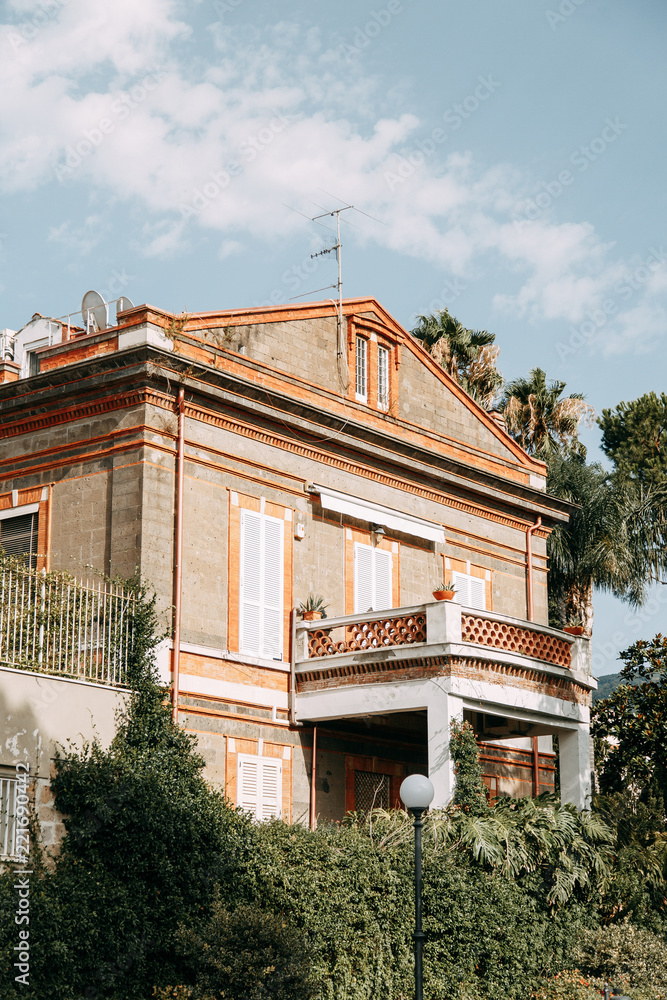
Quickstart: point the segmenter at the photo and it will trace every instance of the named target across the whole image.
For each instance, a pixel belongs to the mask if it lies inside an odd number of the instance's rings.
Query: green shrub
[[[584,932],[575,955],[581,969],[591,975],[602,977],[614,983],[622,978],[626,979],[631,988],[653,990],[656,997],[660,994],[667,997],[667,945],[662,938],[645,929],[639,928],[627,921]]]
[[[176,936],[176,947],[190,969],[196,985],[186,995],[195,1000],[291,1000],[311,1000],[314,994],[311,971],[312,957],[307,937],[289,925],[283,917],[246,904],[230,912],[217,900],[214,904],[209,919],[200,927],[180,928]]]

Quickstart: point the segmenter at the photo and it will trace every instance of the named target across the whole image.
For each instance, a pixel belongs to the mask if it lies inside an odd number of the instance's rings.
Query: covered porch
[[[482,738],[497,741],[546,736],[558,737],[561,798],[581,809],[589,806],[591,791],[591,763],[589,721],[590,694],[597,684],[590,675],[588,641],[545,626],[444,601],[407,608],[392,609],[381,614],[350,615],[324,621],[295,623],[292,672],[292,709],[294,721],[327,724],[419,713],[425,721],[428,773],[436,788],[435,807],[444,807],[453,796],[454,770],[449,751],[450,728],[455,719],[471,718]]]

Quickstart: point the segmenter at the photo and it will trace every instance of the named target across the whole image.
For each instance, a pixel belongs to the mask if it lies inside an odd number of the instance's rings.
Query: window
[[[34,508],[18,515],[10,510],[0,511],[0,545],[8,555],[27,556],[26,560],[31,567],[36,568],[38,537],[38,505],[34,504]]]
[[[367,402],[367,341],[362,337],[356,337],[356,359],[355,370],[356,374],[355,393],[357,400]]]
[[[384,550],[357,542],[354,547],[354,613],[364,613],[369,610],[378,611],[393,607],[392,588],[392,553]]]
[[[281,520],[256,511],[242,510],[241,515],[239,625],[240,652],[282,661],[284,564],[283,545],[284,524]]]
[[[26,353],[28,368],[28,375],[31,376],[38,374],[40,369],[39,358],[35,350]]]
[[[452,571],[451,577],[456,589],[454,600],[458,603],[468,607],[480,610],[486,610],[486,584],[485,579],[460,572]]]
[[[237,805],[250,813],[258,820],[267,820],[273,818],[282,818],[282,763],[280,759],[243,754],[238,754],[237,787]]]
[[[379,808],[390,809],[391,774],[379,774],[364,770],[355,770],[354,777],[355,811],[366,812]]]
[[[18,782],[15,778],[0,777],[0,858],[8,858],[15,857],[17,853],[17,847],[16,836],[17,832],[16,823],[16,814]]]
[[[389,352],[387,348],[382,347],[378,347],[377,360],[377,381],[378,407],[385,410],[389,408]]]

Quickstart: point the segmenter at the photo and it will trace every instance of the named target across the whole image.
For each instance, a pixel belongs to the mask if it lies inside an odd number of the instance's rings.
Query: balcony
[[[466,608],[453,602],[438,602],[389,610],[383,613],[350,615],[318,621],[297,623],[294,668],[297,692],[309,690],[313,684],[320,688],[325,681],[330,687],[353,676],[366,677],[420,669],[426,661],[445,655],[482,662],[512,665],[523,670],[586,683],[590,677],[588,661],[588,640],[575,638],[565,632],[491,612]]]
[[[445,601],[389,610],[379,614],[359,614],[295,624],[292,671],[293,721],[311,723],[427,711],[429,773],[435,785],[437,802],[443,806],[450,798],[455,780],[449,752],[450,722],[474,712],[497,737],[558,735],[562,797],[583,809],[590,794],[590,758],[589,709],[595,681],[590,675],[589,641],[542,625]]]

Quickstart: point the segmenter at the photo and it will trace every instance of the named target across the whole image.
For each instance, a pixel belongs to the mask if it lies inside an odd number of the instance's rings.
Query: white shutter
[[[485,581],[478,577],[471,576],[469,586],[470,600],[469,607],[481,610],[486,610],[486,590]]]
[[[486,610],[486,590],[485,581],[481,578],[454,571],[452,573],[452,580],[456,588],[456,592],[454,597],[454,601],[464,606],[480,610]]]
[[[274,659],[282,659],[283,618],[283,521],[255,512],[243,510],[241,514],[240,591],[240,623],[239,630],[241,651]]]
[[[261,643],[261,606],[262,602],[261,567],[261,514],[244,510],[241,512],[240,591],[240,643],[241,651],[259,654]]]
[[[262,820],[282,817],[282,760],[274,758],[266,758],[253,755],[239,755],[237,775],[237,805],[252,814],[255,819]]]
[[[376,611],[388,609],[393,606],[392,579],[392,553],[378,548],[373,550],[374,556],[374,600],[373,607]]]
[[[261,655],[269,658],[282,660],[283,606],[284,573],[283,568],[283,522],[264,515],[263,522],[264,535],[263,556],[263,621]]]
[[[365,613],[370,610],[377,611],[393,607],[392,573],[392,553],[360,543],[356,543],[354,551],[354,613]]]
[[[237,784],[237,805],[257,817],[260,802],[260,758],[251,756],[239,755],[238,761]]]
[[[263,758],[261,762],[262,768],[262,794],[258,818],[263,819],[281,818],[282,780],[282,763],[279,759],[271,758]]]
[[[373,549],[369,546],[356,542],[354,552],[354,613],[364,613],[373,607],[374,602],[373,583]]]

